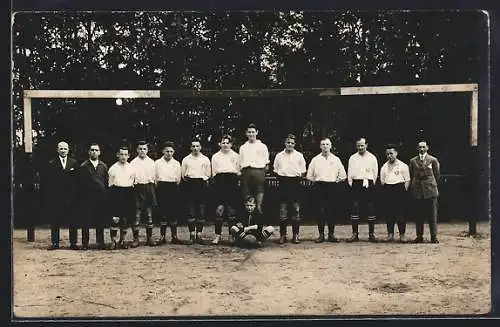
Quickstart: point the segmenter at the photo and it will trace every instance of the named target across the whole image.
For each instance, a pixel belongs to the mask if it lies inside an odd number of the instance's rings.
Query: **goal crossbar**
[[[337,96],[374,95],[430,93],[446,93],[467,92],[471,93],[470,118],[470,146],[477,146],[478,142],[478,83],[467,83],[465,84],[447,84],[380,86],[352,87],[320,88],[268,89],[219,89],[198,90],[184,89],[162,90],[24,90],[24,106],[23,110],[24,124],[24,147],[26,153],[31,153],[33,149],[32,116],[31,99],[50,99],[63,98],[67,99],[82,98],[94,99],[143,98],[180,98],[213,97],[245,98],[252,97],[279,97],[312,96],[326,97]]]

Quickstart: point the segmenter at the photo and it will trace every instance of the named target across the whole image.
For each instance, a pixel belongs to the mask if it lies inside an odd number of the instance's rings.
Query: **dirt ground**
[[[277,244],[278,234],[273,235],[264,248],[253,250],[241,249],[227,245],[165,245],[157,247],[141,246],[135,249],[111,251],[73,251],[69,250],[47,251],[49,229],[36,229],[36,243],[27,243],[25,230],[15,230],[13,236],[13,308],[15,317],[120,317],[205,315],[315,315],[398,314],[479,314],[490,312],[491,295],[490,224],[484,223],[478,224],[480,237],[476,239],[461,235],[467,228],[466,223],[439,224],[439,244],[367,243],[367,226],[360,226],[361,242],[347,243],[341,240],[350,237],[350,226],[337,226],[336,235],[342,242],[317,244],[313,242],[317,235],[316,226],[302,226],[302,244]],[[381,238],[386,236],[385,225],[378,223],[376,233]],[[213,234],[213,227],[206,227],[203,235],[209,240]],[[61,246],[68,246],[67,229],[60,232],[64,239]],[[408,239],[414,239],[414,225],[409,224]],[[181,227],[181,238],[187,238],[186,228]],[[145,232],[141,229],[141,239],[145,242]],[[227,239],[227,229],[223,228],[224,239]],[[109,231],[105,235],[109,242]]]

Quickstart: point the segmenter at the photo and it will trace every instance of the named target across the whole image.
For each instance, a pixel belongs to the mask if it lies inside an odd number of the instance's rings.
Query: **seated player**
[[[272,226],[263,227],[262,215],[256,208],[256,201],[254,197],[248,196],[245,201],[245,214],[237,220],[235,224],[230,228],[230,232],[234,239],[234,244],[243,247],[261,247],[266,240],[273,234],[274,230]]]

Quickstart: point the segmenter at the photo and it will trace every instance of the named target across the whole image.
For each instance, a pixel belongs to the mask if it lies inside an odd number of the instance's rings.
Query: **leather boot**
[[[320,233],[318,239],[315,240],[316,243],[321,243],[325,241],[324,233]]]
[[[150,246],[155,246],[158,244],[153,240],[152,235],[152,230],[154,230],[150,227],[148,227],[146,228],[147,238],[147,245]]]
[[[338,239],[334,237],[334,233],[333,232],[329,232],[328,235],[328,242],[337,243],[338,241]]]
[[[195,243],[196,241],[196,236],[195,232],[190,232],[190,238],[187,242],[186,241],[187,245],[191,245]]]
[[[128,247],[125,242],[126,234],[127,236],[127,231],[126,229],[122,229],[121,231],[120,229],[120,235],[118,243],[118,247],[121,249],[128,249]]]
[[[171,226],[171,243],[174,244],[181,244],[181,242],[178,238],[177,233],[177,226]]]
[[[133,232],[133,241],[131,245],[131,248],[135,248],[139,246],[139,230],[134,229]]]
[[[355,242],[359,241],[359,238],[358,233],[353,233],[351,237],[346,241],[351,242]]]
[[[157,243],[158,245],[165,244],[166,244],[166,232],[167,226],[163,225],[161,226],[160,227],[160,232],[161,236],[158,242]]]
[[[112,241],[110,249],[113,250],[114,250],[118,249],[118,245],[117,232],[119,232],[115,229],[110,229],[110,233],[111,241]]]
[[[280,237],[279,242],[279,244],[283,244],[286,243],[287,239],[286,234],[282,234]]]

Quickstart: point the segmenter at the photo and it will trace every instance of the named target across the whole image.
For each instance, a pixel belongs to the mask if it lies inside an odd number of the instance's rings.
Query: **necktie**
[[[62,158],[62,164],[64,170],[66,166],[66,158]]]

